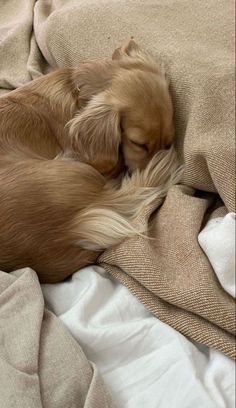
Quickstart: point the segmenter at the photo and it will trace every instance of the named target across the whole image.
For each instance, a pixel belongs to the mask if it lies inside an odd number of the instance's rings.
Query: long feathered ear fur
[[[68,123],[71,146],[72,151],[77,153],[83,161],[91,165],[101,173],[106,173],[113,169],[118,161],[119,147],[121,141],[120,124],[120,116],[114,102],[108,92],[102,92],[92,98],[84,109],[83,109]]]

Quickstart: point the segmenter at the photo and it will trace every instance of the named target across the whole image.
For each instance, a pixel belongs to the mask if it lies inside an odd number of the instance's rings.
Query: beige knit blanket
[[[235,167],[234,120],[234,0],[53,0],[10,0],[0,5],[0,88],[5,92],[33,79],[55,66],[74,66],[84,59],[110,56],[115,47],[132,34],[138,43],[150,51],[165,64],[171,80],[171,89],[174,103],[177,147],[185,162],[185,171],[182,184],[171,189],[164,203],[152,218],[151,234],[156,240],[149,240],[138,237],[104,253],[99,260],[102,266],[123,283],[159,318],[192,339],[218,349],[235,359],[235,304],[233,298],[222,289],[209,262],[199,246],[197,238],[199,232],[208,219],[235,210]]]
[[[44,308],[44,300],[39,282],[35,272],[28,268],[9,274],[0,271],[0,408],[114,408],[112,401],[95,366],[90,364],[80,347],[57,317]]]

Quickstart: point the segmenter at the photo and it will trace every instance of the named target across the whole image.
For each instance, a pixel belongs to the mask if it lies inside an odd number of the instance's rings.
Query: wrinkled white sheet
[[[222,286],[229,294],[235,298],[235,227],[236,227],[235,223],[236,217],[235,213],[229,213],[225,216],[210,220],[206,226],[198,236],[199,244],[207,256]]]
[[[86,355],[92,362],[96,363],[111,391],[118,408],[235,408],[235,363],[219,352],[200,345],[194,344],[172,328],[157,319],[129,292],[127,288],[115,281],[100,268],[95,266],[83,269],[75,274],[67,281],[59,284],[49,285],[42,285],[43,291],[47,305],[64,323],[72,334],[80,343]],[[218,234],[206,234],[212,224],[206,226],[201,242],[214,267],[216,258],[212,249],[216,245],[212,241]],[[228,257],[232,255],[231,245],[226,237],[221,240],[222,253],[225,262],[217,260],[217,265],[233,265]],[[228,219],[214,220],[216,227],[225,224]],[[226,267],[221,267],[221,275],[225,273],[231,274]],[[218,250],[216,254],[220,259]]]

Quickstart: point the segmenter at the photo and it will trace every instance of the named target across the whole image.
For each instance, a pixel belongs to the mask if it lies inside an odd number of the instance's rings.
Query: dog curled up
[[[8,271],[28,266],[36,271],[41,282],[59,282],[83,266],[95,262],[101,251],[139,233],[144,233],[143,226],[136,221],[143,208],[158,199],[163,199],[171,185],[177,182],[179,177],[179,168],[174,149],[169,148],[173,141],[173,110],[166,75],[151,55],[140,50],[134,41],[130,40],[115,51],[111,60],[92,61],[81,64],[78,68],[59,69],[15,90],[0,99],[0,269]],[[128,169],[129,175],[124,174]]]

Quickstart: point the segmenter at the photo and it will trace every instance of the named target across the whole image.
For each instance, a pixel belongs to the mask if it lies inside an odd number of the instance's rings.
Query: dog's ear
[[[132,37],[131,38],[127,40],[118,48],[113,52],[112,59],[115,60],[119,59],[125,56],[136,57],[138,52],[139,52],[139,48],[135,41],[134,41]]]
[[[118,161],[119,151],[119,146],[121,141],[120,120],[118,109],[116,109],[115,103],[106,91],[93,97],[82,111],[76,115],[68,124],[72,151],[76,153],[85,162],[91,165],[103,174],[110,172],[116,165]]]

